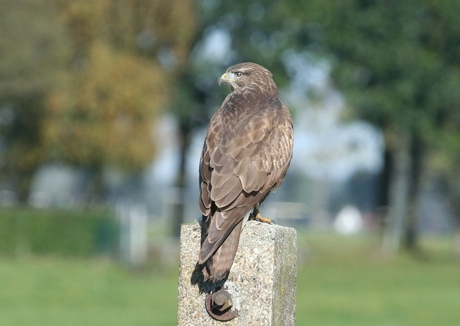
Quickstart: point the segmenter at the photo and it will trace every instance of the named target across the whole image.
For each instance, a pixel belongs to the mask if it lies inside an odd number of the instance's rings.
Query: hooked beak
[[[218,82],[219,86],[223,83],[224,83],[228,82],[227,73],[225,73],[219,78]]]

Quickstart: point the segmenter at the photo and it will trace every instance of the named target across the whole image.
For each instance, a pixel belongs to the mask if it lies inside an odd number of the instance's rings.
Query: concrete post
[[[197,224],[181,226],[178,308],[178,325],[183,326],[233,325],[284,326],[295,326],[295,306],[297,263],[296,233],[295,229],[274,225],[270,225],[253,221],[249,221],[244,227],[241,235],[239,247],[229,276],[225,284],[232,296],[232,311],[238,310],[238,317],[224,322],[213,319],[205,309],[205,298],[210,285],[204,282],[201,274],[196,268],[200,244],[200,226]]]

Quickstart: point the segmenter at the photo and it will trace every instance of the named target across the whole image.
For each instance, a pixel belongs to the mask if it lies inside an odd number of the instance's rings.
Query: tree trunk
[[[409,191],[411,173],[410,138],[408,134],[404,134],[399,139],[398,146],[394,148],[393,161],[393,172],[390,179],[389,196],[389,207],[388,222],[384,232],[382,248],[383,252],[388,255],[394,255],[399,249],[405,220],[408,213]]]
[[[423,169],[423,163],[424,145],[419,136],[415,135],[412,139],[410,153],[411,151],[411,172],[408,199],[409,209],[406,221],[405,232],[404,245],[406,249],[411,250],[416,249],[418,246],[417,214],[418,200],[420,193],[421,178]]]
[[[180,153],[179,164],[176,181],[176,187],[177,191],[176,194],[177,198],[174,202],[174,206],[172,212],[173,216],[172,217],[173,224],[172,229],[173,236],[176,238],[180,238],[180,230],[181,226],[184,222],[185,204],[186,173],[187,159],[187,152],[189,148],[190,142],[191,133],[190,129],[186,126],[180,126],[179,134],[180,148]]]
[[[391,176],[393,172],[393,162],[394,164],[393,152],[388,149],[385,149],[384,154],[384,162],[382,170],[380,176],[377,203],[380,231],[384,232],[387,222],[388,209],[390,204],[389,202],[390,184]]]
[[[35,171],[31,172],[29,171],[25,171],[18,175],[17,179],[16,177],[17,183],[17,197],[19,204],[24,205],[28,202],[31,189],[33,176]]]

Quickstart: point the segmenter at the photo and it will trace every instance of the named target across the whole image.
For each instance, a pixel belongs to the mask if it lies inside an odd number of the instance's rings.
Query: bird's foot
[[[260,213],[256,213],[258,214],[254,217],[254,219],[259,221],[259,222],[271,224],[275,224],[274,223],[270,218],[267,218],[263,217]]]
[[[266,218],[261,215],[259,211],[259,205],[257,205],[252,212],[249,217],[249,220],[256,220],[262,223],[273,224],[275,224],[274,221],[269,218]]]

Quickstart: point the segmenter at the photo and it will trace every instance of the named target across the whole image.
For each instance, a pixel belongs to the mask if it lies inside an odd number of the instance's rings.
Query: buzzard
[[[213,282],[217,282],[227,277],[234,260],[244,219],[247,217],[257,219],[264,222],[272,222],[259,214],[259,207],[271,192],[278,188],[286,175],[292,157],[293,141],[293,124],[287,107],[280,102],[278,92],[270,71],[256,63],[246,62],[229,67],[219,80],[219,84],[223,82],[230,84],[231,92],[210,121],[201,156],[199,170],[200,194],[199,204],[202,215],[201,248],[199,256],[199,264],[205,279]]]

